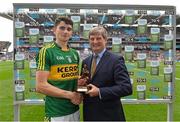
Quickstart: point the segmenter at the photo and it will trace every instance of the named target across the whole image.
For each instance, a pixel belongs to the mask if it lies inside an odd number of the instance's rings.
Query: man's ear
[[[107,44],[108,43],[108,39],[105,39],[105,43]]]

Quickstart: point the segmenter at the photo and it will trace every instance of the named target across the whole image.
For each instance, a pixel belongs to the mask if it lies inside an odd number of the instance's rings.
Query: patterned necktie
[[[97,64],[97,61],[98,55],[94,55],[93,58],[91,66],[91,78],[92,78],[95,72]]]

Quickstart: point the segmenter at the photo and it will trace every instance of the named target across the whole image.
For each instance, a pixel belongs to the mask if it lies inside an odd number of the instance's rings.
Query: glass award
[[[36,67],[37,69],[36,65],[36,61],[34,59],[29,62],[30,73],[30,77],[35,77],[36,75]]]
[[[25,28],[23,27],[25,27],[24,22],[15,22],[15,33],[16,37],[23,37],[24,35]]]
[[[37,28],[30,28],[29,31],[29,43],[32,44],[37,44],[39,40],[39,29]]]
[[[158,60],[155,60],[150,62],[151,63],[150,74],[153,75],[159,75],[159,61]]]
[[[16,54],[15,55],[15,60],[14,65],[14,69],[24,69],[24,63],[25,55],[22,53],[18,53]]]
[[[77,88],[77,92],[87,92],[89,89],[87,86],[89,82],[90,73],[88,69],[87,70],[87,65],[85,65],[87,64],[83,65],[82,72],[80,79],[87,79],[87,80],[85,85],[78,85]]]
[[[29,42],[30,44],[34,44],[38,43],[39,38],[38,35],[30,35],[29,38]]]
[[[15,29],[16,37],[23,37],[24,35],[24,28],[17,28]]]
[[[151,42],[159,42],[160,38],[160,28],[151,28],[150,33],[151,33],[150,38]]]
[[[137,64],[138,68],[146,68],[146,54],[144,53],[138,53],[137,56]]]
[[[16,100],[24,100],[24,92],[16,92]]]
[[[83,29],[83,37],[86,39],[88,39],[89,32],[92,27],[93,29],[93,24],[84,24]]]
[[[146,85],[137,85],[137,99],[143,100],[147,97],[144,96],[146,96],[145,92],[146,88]]]
[[[128,61],[133,61],[133,56],[134,46],[125,46],[125,60]]]
[[[57,11],[57,15],[60,16],[66,16],[67,11],[66,10],[65,8],[58,8]]]
[[[79,34],[80,30],[80,16],[71,16],[71,20],[73,21],[73,32],[77,33],[78,32]]]
[[[24,69],[24,60],[16,60],[14,64],[14,68],[17,69]]]
[[[145,91],[138,91],[138,99],[145,99]]]
[[[165,41],[164,44],[164,48],[165,50],[172,49],[172,41]]]
[[[170,67],[165,67],[164,70],[164,82],[172,82],[172,68]]]
[[[47,45],[53,42],[54,38],[53,36],[44,36],[43,39],[44,39],[43,42],[44,40],[43,45]]]
[[[164,40],[164,50],[167,50],[172,49],[173,43],[173,35],[165,35]]]
[[[159,67],[151,67],[151,75],[159,75]]]
[[[125,20],[125,24],[133,24],[134,22],[134,10],[126,10]]]
[[[145,34],[147,31],[147,20],[145,19],[139,19],[138,22],[138,29],[137,27],[138,34]]]
[[[132,61],[133,59],[133,52],[125,52],[125,60],[128,61]]]
[[[120,53],[121,51],[121,49],[122,39],[117,37],[113,37],[112,40],[112,52],[116,53]]]
[[[138,68],[146,68],[146,60],[138,60],[137,63]]]
[[[25,100],[24,99],[24,95],[25,87],[24,83],[25,85],[25,80],[15,80],[15,96],[17,101]]]
[[[164,81],[167,82],[171,82],[172,80],[172,74],[171,73],[168,73],[164,74]]]
[[[35,77],[36,75],[36,69],[35,68],[31,68],[30,71],[30,75],[31,77]]]

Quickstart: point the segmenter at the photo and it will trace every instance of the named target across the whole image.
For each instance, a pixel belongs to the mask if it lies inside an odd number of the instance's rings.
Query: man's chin
[[[98,53],[100,52],[100,50],[94,49],[93,48],[93,52]]]

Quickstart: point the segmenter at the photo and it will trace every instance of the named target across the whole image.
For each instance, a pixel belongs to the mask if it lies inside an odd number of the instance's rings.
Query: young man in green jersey
[[[82,99],[82,98],[81,94],[80,94],[75,91],[76,89],[78,76],[78,72],[79,56],[76,50],[72,49],[68,47],[68,41],[72,35],[72,33],[73,23],[71,19],[64,17],[60,17],[56,19],[54,28],[53,29],[56,39],[52,44],[43,47],[39,52],[36,59],[37,66],[36,79],[36,91],[46,95],[45,102],[45,109],[46,117],[47,119],[48,117],[51,122],[60,121],[79,121],[79,105]]]

